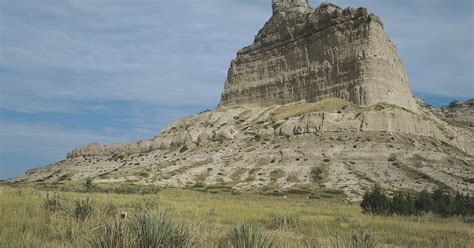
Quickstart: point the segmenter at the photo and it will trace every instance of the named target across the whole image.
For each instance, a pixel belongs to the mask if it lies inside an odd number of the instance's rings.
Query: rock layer
[[[342,9],[332,4],[325,3],[314,9],[309,8],[306,0],[273,0],[273,16],[258,33],[253,44],[240,50],[236,58],[231,63],[220,104],[226,106],[243,104],[265,106],[302,101],[313,102],[332,97],[337,97],[358,105],[371,105],[381,102],[390,103],[417,112],[416,103],[410,91],[407,77],[403,64],[398,55],[395,46],[383,31],[383,25],[379,18],[373,14],[369,14],[366,8],[352,8]]]
[[[474,194],[474,184],[470,183],[474,175],[474,134],[470,128],[453,126],[437,118],[431,111],[417,114],[397,106],[383,103],[368,107],[362,107],[335,98],[313,103],[302,104],[296,103],[282,106],[260,107],[224,107],[180,119],[171,123],[155,138],[132,143],[115,144],[110,146],[95,144],[84,146],[71,152],[66,160],[44,167],[29,170],[26,176],[15,180],[59,182],[65,178],[73,181],[93,178],[96,183],[119,183],[128,182],[165,187],[191,187],[195,185],[225,185],[236,190],[305,190],[309,192],[324,191],[328,189],[341,191],[349,200],[357,200],[375,182],[390,190],[429,190],[440,186],[470,194]],[[314,180],[311,173],[316,167],[325,172],[321,179]]]

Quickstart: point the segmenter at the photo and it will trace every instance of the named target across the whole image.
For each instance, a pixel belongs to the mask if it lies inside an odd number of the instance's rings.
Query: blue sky
[[[21,175],[27,169],[64,159],[67,152],[82,144],[99,142],[106,143],[135,140],[155,136],[170,120],[217,106],[229,64],[238,49],[251,43],[254,36],[271,14],[271,0],[14,0],[0,0],[0,179]],[[333,1],[340,6],[364,6],[382,18],[386,31],[397,46],[406,67],[414,94],[435,105],[445,104],[454,99],[466,99],[474,96],[473,73],[474,69],[473,4],[471,0],[393,0],[389,1],[366,0],[362,1]],[[310,1],[312,7],[316,7],[321,1]]]

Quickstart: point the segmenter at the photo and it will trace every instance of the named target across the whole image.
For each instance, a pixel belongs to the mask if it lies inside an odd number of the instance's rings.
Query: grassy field
[[[51,200],[54,193],[26,186],[16,187],[0,185],[0,247],[86,247],[92,234],[102,229],[105,222],[124,211],[130,216],[145,205],[162,209],[169,209],[174,217],[189,226],[198,239],[200,247],[215,247],[217,243],[233,226],[244,221],[261,224],[272,235],[278,238],[278,247],[333,247],[339,237],[347,237],[354,233],[365,232],[378,241],[382,247],[474,247],[474,231],[473,224],[458,218],[441,218],[430,215],[418,217],[389,217],[364,215],[358,204],[348,204],[336,199],[309,199],[301,195],[290,195],[286,198],[279,196],[266,196],[250,193],[234,195],[229,192],[208,193],[182,189],[165,189],[153,194],[127,194],[59,192],[57,194],[61,207],[58,211],[51,211],[44,207],[47,194]],[[73,212],[76,200],[83,200],[88,198],[92,201],[92,215],[83,221],[75,220]],[[280,224],[278,216],[290,217],[293,221],[289,224]]]

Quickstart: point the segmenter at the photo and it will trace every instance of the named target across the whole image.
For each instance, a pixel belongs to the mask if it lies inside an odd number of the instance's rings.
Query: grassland
[[[351,234],[356,231],[365,231],[377,238],[384,247],[474,247],[474,230],[472,222],[456,218],[441,218],[429,215],[419,217],[385,216],[375,216],[363,214],[358,204],[349,204],[336,199],[309,199],[302,195],[274,196],[265,196],[253,193],[244,193],[237,195],[227,192],[212,191],[213,193],[181,189],[164,189],[154,194],[130,194],[59,192],[57,194],[62,207],[58,212],[45,209],[44,205],[47,195],[51,196],[55,193],[29,186],[15,187],[0,184],[0,247],[86,247],[91,234],[100,229],[106,220],[124,211],[131,215],[142,205],[152,205],[171,210],[175,218],[189,225],[198,238],[201,247],[215,247],[219,239],[236,224],[245,221],[262,225],[273,235],[279,238],[279,247],[302,247],[306,243],[320,244],[324,247],[331,247],[337,237]],[[88,198],[92,201],[93,214],[83,222],[74,219],[68,209],[72,209],[76,201]],[[289,226],[274,225],[281,215],[290,216],[292,220]],[[114,211],[109,211],[111,206],[115,206]]]

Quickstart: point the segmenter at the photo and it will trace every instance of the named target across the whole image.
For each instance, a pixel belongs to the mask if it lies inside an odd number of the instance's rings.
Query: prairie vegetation
[[[462,216],[466,218],[472,218],[474,215],[474,198],[468,195],[464,195],[460,193],[453,193],[441,188],[439,188],[432,192],[423,191],[418,193],[408,193],[398,192],[392,197],[387,196],[378,185],[374,185],[371,191],[365,193],[362,200],[361,205],[365,213],[389,215],[397,214],[398,215],[421,215],[429,213],[433,213],[443,217],[454,216]]]
[[[336,199],[311,199],[302,195],[268,196],[251,193],[232,194],[228,191],[220,191],[213,193],[182,189],[165,189],[158,191],[154,190],[147,194],[127,194],[88,192],[54,192],[26,186],[15,187],[0,185],[0,247],[143,247],[206,247],[391,247],[395,246],[410,247],[473,247],[474,227],[469,218],[454,217],[442,218],[432,214],[423,214],[418,216],[380,215],[364,214],[358,203],[348,204]],[[137,189],[130,192],[141,192]]]

